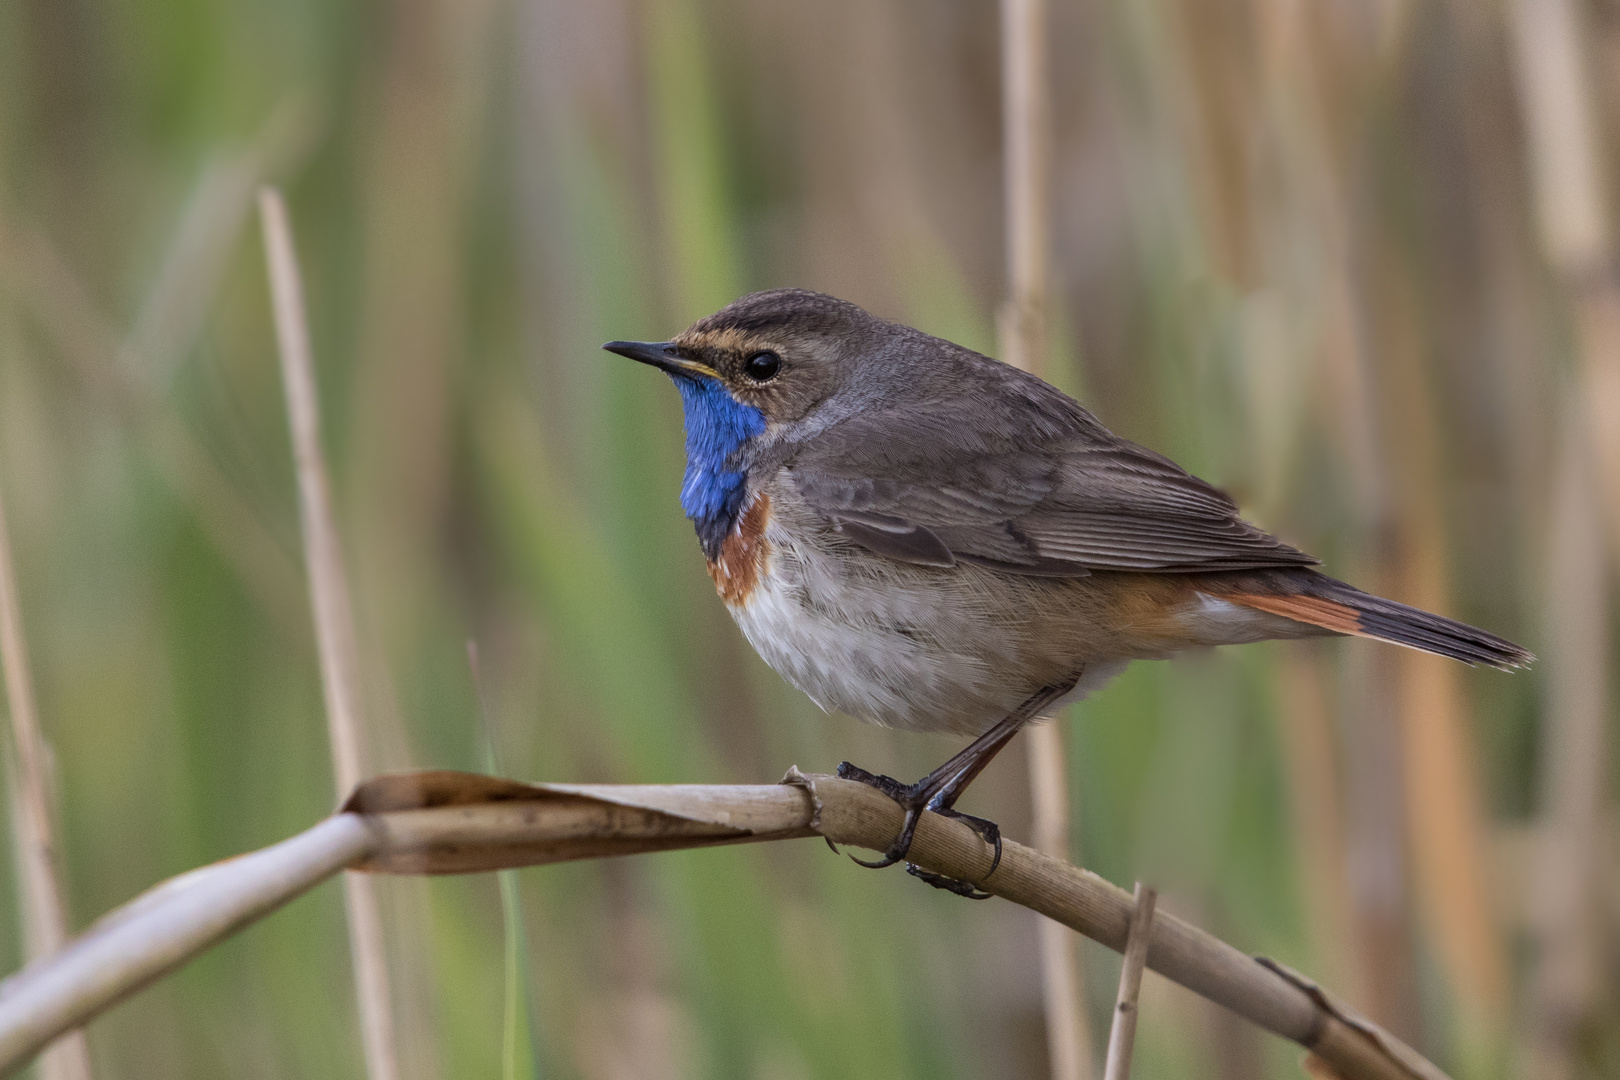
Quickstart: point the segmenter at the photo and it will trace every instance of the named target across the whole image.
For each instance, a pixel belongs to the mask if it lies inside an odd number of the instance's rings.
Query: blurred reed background
[[[161,878],[286,836],[331,809],[331,774],[254,190],[268,180],[287,189],[306,285],[336,496],[359,612],[372,768],[481,767],[488,755],[464,643],[479,644],[496,753],[512,776],[550,780],[755,782],[848,759],[904,777],[922,774],[955,744],[825,717],[757,662],[716,601],[676,498],[681,466],[679,401],[662,379],[596,351],[609,338],[662,338],[747,290],[790,283],[821,289],[986,351],[1004,289],[998,13],[989,0],[418,0],[387,3],[19,0],[0,6],[0,464],[41,720],[54,754],[63,883],[73,929]],[[1620,139],[1620,6],[1612,0],[1053,0],[1055,292],[1050,373],[1112,426],[1232,490],[1250,515],[1366,587],[1503,632],[1545,656],[1530,674],[1484,673],[1362,642],[1257,646],[1136,667],[1066,722],[1078,858],[1114,881],[1156,884],[1163,908],[1312,974],[1464,1079],[1620,1076],[1610,637],[1620,514],[1620,350],[1607,173]],[[524,871],[521,894],[539,1076],[595,1078],[1047,1075],[1034,915],[1002,903],[969,904],[799,842]],[[356,1076],[363,1066],[340,894],[331,884],[92,1024],[89,1050],[101,1077]],[[406,1078],[499,1075],[506,999],[502,895],[487,876],[379,882]],[[1135,1060],[1138,1077],[1298,1077],[1297,1052],[1149,975]],[[1028,837],[1027,770],[1016,753],[989,770],[968,806]],[[1104,1030],[1118,961],[1086,952],[1093,1030]],[[0,962],[15,968],[26,949],[16,905],[0,905]]]

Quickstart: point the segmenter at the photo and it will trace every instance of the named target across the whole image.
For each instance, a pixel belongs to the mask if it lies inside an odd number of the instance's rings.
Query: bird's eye
[[[750,356],[744,364],[744,372],[751,381],[758,383],[768,382],[780,372],[781,360],[775,352],[761,351]]]

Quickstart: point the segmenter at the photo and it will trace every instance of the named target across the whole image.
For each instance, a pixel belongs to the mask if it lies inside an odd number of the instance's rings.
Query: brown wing
[[[955,417],[917,410],[867,415],[825,430],[789,460],[786,466],[801,496],[818,512],[865,547],[898,560],[941,566],[963,560],[1031,574],[1081,576],[1093,570],[1188,572],[1314,565],[1319,561],[1242,520],[1231,498],[1158,454],[1112,435],[1076,405],[1071,424],[1019,425],[991,405],[977,412],[958,409]],[[1024,445],[999,432],[1021,427],[1038,433]]]

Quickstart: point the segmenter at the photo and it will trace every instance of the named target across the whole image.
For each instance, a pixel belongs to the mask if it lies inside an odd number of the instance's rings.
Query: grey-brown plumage
[[[1184,648],[1326,634],[1374,637],[1474,663],[1513,668],[1531,660],[1526,650],[1474,627],[1360,592],[1315,570],[1316,560],[1241,519],[1231,498],[1153,451],[1113,435],[1075,401],[1034,376],[831,297],[801,290],[778,290],[746,296],[665,343],[614,342],[606,348],[665,369],[680,388],[686,409],[688,468],[681,501],[698,530],[717,588],[752,644],[774,669],[825,707],[893,726],[980,735],[973,747],[916,785],[884,784],[909,807],[908,828],[925,802],[943,811],[1025,719],[1099,686],[1133,659],[1169,656]]]

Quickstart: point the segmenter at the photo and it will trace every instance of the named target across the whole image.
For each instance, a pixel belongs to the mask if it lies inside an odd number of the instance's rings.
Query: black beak
[[[680,357],[671,343],[661,342],[611,341],[601,346],[604,350],[647,364],[667,370],[675,366]]]
[[[715,371],[707,366],[681,356],[675,345],[669,342],[612,341],[602,346],[604,350],[656,367],[670,374],[696,374],[716,377]]]

